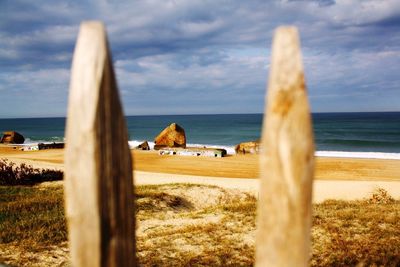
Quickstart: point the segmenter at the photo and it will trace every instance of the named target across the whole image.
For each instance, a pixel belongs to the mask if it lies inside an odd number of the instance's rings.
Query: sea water
[[[400,112],[379,112],[375,113],[317,113],[312,115],[317,151],[317,155],[324,156],[377,158],[393,158],[400,159]],[[126,119],[130,143],[132,147],[144,141],[149,141],[150,145],[154,145],[153,140],[168,124],[175,122],[185,129],[188,146],[195,146],[219,147],[227,149],[228,153],[233,154],[235,145],[241,142],[257,140],[261,137],[263,114],[215,114],[213,115],[171,115],[149,116],[127,116]],[[52,142],[65,142],[64,135],[66,118],[25,118],[23,119],[0,119],[0,131],[14,130],[24,135],[26,139],[25,143]]]

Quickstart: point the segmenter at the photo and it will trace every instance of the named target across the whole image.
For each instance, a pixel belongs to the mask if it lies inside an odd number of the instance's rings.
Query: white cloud
[[[37,30],[27,33],[15,34],[11,36],[2,36],[1,44],[6,46],[13,47],[24,46],[29,47],[30,44],[42,43],[45,44],[62,44],[69,43],[73,42],[76,38],[78,27],[68,25],[64,26],[56,25],[51,25],[41,29]]]
[[[340,95],[354,98],[353,102],[362,101],[360,96],[374,96],[379,88],[384,88],[391,99],[400,97],[398,70],[400,66],[400,38],[399,31],[400,2],[393,0],[374,0],[358,1],[352,0],[326,1],[229,1],[222,4],[217,1],[93,1],[82,3],[55,3],[43,0],[30,3],[29,10],[16,7],[3,20],[14,28],[0,29],[0,89],[5,96],[15,96],[16,92],[31,92],[42,102],[56,100],[64,104],[69,81],[70,62],[80,22],[87,19],[100,19],[105,22],[113,55],[118,82],[128,110],[132,113],[141,112],[159,108],[162,100],[170,100],[164,106],[173,113],[178,110],[176,102],[186,103],[187,112],[201,109],[203,103],[213,103],[218,100],[226,105],[225,113],[242,108],[246,111],[261,113],[269,63],[271,38],[274,27],[283,24],[295,24],[300,30],[308,85],[316,106],[320,111],[324,111],[324,97],[329,98],[334,105],[350,105],[340,101]]]

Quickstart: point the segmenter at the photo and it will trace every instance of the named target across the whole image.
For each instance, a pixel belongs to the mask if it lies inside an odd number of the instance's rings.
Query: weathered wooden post
[[[121,106],[106,35],[103,25],[99,22],[84,22],[81,26],[74,54],[72,67],[66,133],[65,178],[65,197],[72,265],[77,266],[136,266],[135,249],[135,234],[134,201],[131,158],[128,146],[127,130]]]
[[[310,248],[311,208],[314,163],[314,143],[310,111],[307,99],[298,33],[296,27],[281,27],[276,30],[273,43],[272,56],[267,103],[264,118],[262,138],[262,150],[260,158],[261,185],[258,212],[258,229],[256,247],[256,266],[309,266]]]

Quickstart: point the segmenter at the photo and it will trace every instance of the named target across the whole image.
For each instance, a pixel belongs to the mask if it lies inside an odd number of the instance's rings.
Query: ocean
[[[312,115],[317,151],[317,155],[324,156],[357,157],[368,158],[393,158],[400,159],[400,112],[377,112],[375,113],[317,113]],[[145,140],[152,142],[159,132],[172,122],[177,123],[185,129],[188,146],[202,146],[221,147],[227,149],[230,154],[234,153],[234,146],[241,142],[260,139],[262,123],[262,114],[216,114],[214,115],[173,115],[151,116],[126,116],[130,145],[134,146]],[[52,142],[63,142],[66,118],[22,118],[20,119],[0,119],[0,131],[14,130],[22,134],[26,139],[25,143]]]

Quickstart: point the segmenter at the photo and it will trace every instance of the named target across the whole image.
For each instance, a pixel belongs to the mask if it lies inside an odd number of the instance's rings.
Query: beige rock
[[[184,129],[176,123],[172,123],[172,124],[165,128],[155,139],[155,144],[154,149],[159,149],[165,147],[181,147],[186,148],[186,138]]]
[[[260,142],[258,139],[257,141],[243,142],[235,146],[235,150],[236,154],[259,154]]]
[[[150,147],[147,141],[144,142],[134,148],[137,150],[150,150]]]
[[[17,132],[13,131],[6,131],[8,132],[3,132],[3,137],[1,138],[0,143],[11,144],[23,144],[25,140],[25,139],[22,135]]]

